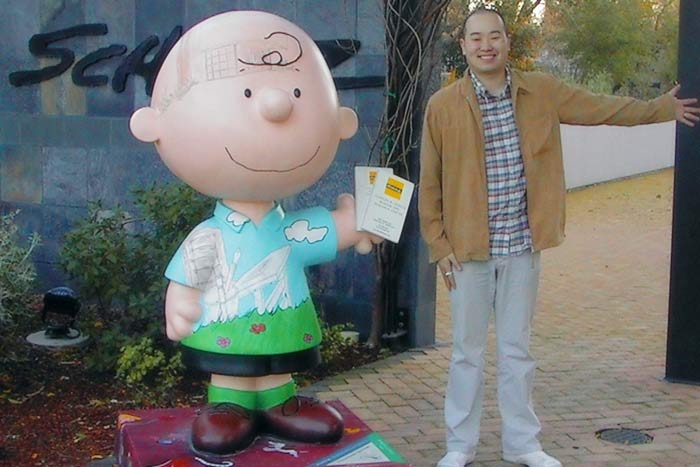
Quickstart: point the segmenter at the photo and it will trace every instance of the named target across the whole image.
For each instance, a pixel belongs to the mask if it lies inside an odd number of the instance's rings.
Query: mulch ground
[[[113,450],[116,430],[116,418],[119,411],[135,407],[129,400],[128,390],[108,375],[97,376],[89,373],[83,364],[81,351],[52,351],[33,347],[20,362],[9,364],[0,374],[0,466],[42,466],[71,467],[84,466],[91,460],[109,456]],[[191,395],[179,388],[178,400],[186,404]]]
[[[0,369],[0,466],[36,466],[69,467],[85,466],[89,461],[110,456],[113,452],[118,412],[143,406],[132,401],[128,389],[112,376],[90,374],[81,359],[91,348],[55,351],[30,346],[18,338],[19,361],[3,365]],[[172,395],[172,406],[189,406],[202,404],[205,392],[204,375],[187,375]],[[332,368],[321,366],[312,374],[301,378],[306,385],[323,377],[378,359],[378,352],[363,351],[358,348],[355,352],[348,352],[346,360],[335,362]]]

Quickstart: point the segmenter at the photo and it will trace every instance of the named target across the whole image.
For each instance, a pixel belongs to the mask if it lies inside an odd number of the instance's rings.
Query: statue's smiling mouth
[[[320,150],[320,144],[313,154],[309,159],[302,163],[290,168],[284,169],[269,169],[257,168],[249,166],[235,159],[235,158],[228,149],[226,146],[225,149],[231,161],[237,165],[247,170],[254,172],[286,173],[290,172],[307,165],[317,156]]]

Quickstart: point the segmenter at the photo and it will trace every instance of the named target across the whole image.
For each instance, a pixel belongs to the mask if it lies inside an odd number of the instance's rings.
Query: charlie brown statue
[[[168,338],[182,343],[183,359],[188,366],[211,373],[207,405],[199,411],[192,425],[192,445],[198,451],[226,455],[246,448],[260,432],[295,441],[329,443],[339,440],[343,432],[343,420],[335,409],[319,401],[297,395],[291,373],[309,368],[320,362],[321,331],[304,273],[304,267],[332,260],[338,251],[352,246],[365,255],[379,238],[355,230],[354,199],[349,195],[340,195],[335,212],[320,207],[286,213],[277,201],[304,190],[320,178],[332,162],[340,140],[352,137],[358,128],[357,116],[350,108],[340,107],[329,69],[313,40],[303,30],[284,19],[265,12],[239,11],[216,15],[194,26],[175,45],[164,62],[155,83],[151,106],[136,110],[130,121],[131,130],[139,140],[152,143],[171,172],[196,190],[218,200],[212,217],[199,224],[183,241],[164,273],[170,281],[166,292],[165,313]]]

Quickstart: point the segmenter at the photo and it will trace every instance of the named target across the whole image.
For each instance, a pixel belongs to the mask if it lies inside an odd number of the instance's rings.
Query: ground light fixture
[[[81,304],[76,294],[70,287],[60,286],[51,289],[44,294],[41,312],[41,319],[46,329],[30,334],[27,338],[28,343],[45,347],[62,347],[79,345],[87,341],[88,336],[84,335],[74,326]]]

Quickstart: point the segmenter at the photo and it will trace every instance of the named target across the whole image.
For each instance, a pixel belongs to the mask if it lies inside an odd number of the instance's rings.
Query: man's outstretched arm
[[[681,99],[677,97],[680,86],[676,86],[668,92],[654,99],[647,101],[630,97],[598,94],[593,93],[577,86],[572,86],[562,82],[550,75],[547,79],[555,90],[555,100],[560,122],[565,124],[582,125],[606,125],[631,126],[643,124],[658,123],[675,120],[689,126],[693,126],[700,115],[700,109],[695,98]]]

